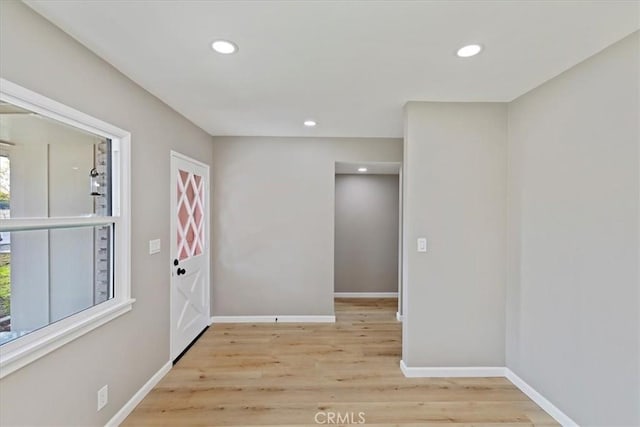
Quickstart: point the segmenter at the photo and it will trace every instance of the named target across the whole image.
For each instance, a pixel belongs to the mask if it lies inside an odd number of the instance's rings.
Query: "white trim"
[[[505,367],[408,367],[402,359],[400,362],[400,368],[405,377],[409,378],[434,377],[434,378],[441,377],[505,377]]]
[[[134,299],[121,302],[111,300],[62,320],[52,325],[56,329],[52,331],[44,328],[22,337],[24,340],[19,343],[15,340],[2,346],[2,363],[0,367],[0,379],[4,377],[77,338],[89,332],[131,310]],[[107,305],[112,302],[111,307],[105,308],[101,305]],[[12,344],[20,344],[15,346]]]
[[[578,427],[579,425],[567,415],[523,380],[507,367],[408,367],[402,359],[400,362],[400,368],[404,376],[408,378],[426,378],[449,377],[503,377],[507,379],[532,400],[543,410],[560,424],[564,427]]]
[[[170,152],[171,157],[172,156],[191,163],[192,163],[209,170],[211,166],[207,164],[176,151],[172,150]]]
[[[32,218],[4,220],[0,220],[0,231],[5,232],[21,231],[45,229],[72,228],[98,226],[114,224],[119,225],[119,217],[114,217],[86,216],[88,217],[70,217],[48,218]]]
[[[164,365],[151,377],[115,415],[106,423],[105,427],[115,427],[119,426],[144,398],[160,381],[172,368],[172,364],[170,360]]]
[[[396,312],[396,317],[397,321],[402,322],[404,321],[403,316],[399,313],[401,312]]]
[[[115,223],[114,270],[114,298],[73,315],[2,345],[0,355],[0,378],[1,378],[132,309],[131,288],[130,256],[131,250],[130,219],[130,187],[131,165],[130,155],[131,133],[1,78],[0,79],[0,100],[11,103],[62,123],[112,140],[113,160],[113,182],[114,196],[112,202],[113,217],[92,217],[2,220],[2,229],[10,230],[42,228],[46,221],[45,228],[72,226],[86,226]]]
[[[402,279],[403,271],[402,267],[403,263],[403,194],[403,180],[402,163],[399,170],[398,181],[398,238],[398,285],[397,283],[398,292],[397,307],[398,313],[397,317],[398,321],[402,321],[402,317],[401,315],[403,308],[402,299],[403,295],[402,286]]]
[[[109,138],[115,137],[122,138],[129,135],[129,133],[117,127],[46,97],[0,77],[0,100],[8,102],[17,106],[31,111],[94,134]]]
[[[398,292],[335,292],[334,295],[335,298],[398,298]]]
[[[211,323],[335,323],[335,315],[260,315],[258,316],[211,316]]]
[[[121,219],[116,223],[115,238],[120,240],[121,244],[115,247],[115,268],[114,275],[119,278],[120,283],[116,283],[116,292],[121,292],[122,296],[127,299],[131,298],[131,137],[130,133],[126,133],[118,139],[112,139],[112,148],[113,152],[112,161],[112,188],[119,190],[119,197],[112,197],[112,215],[118,215]],[[113,173],[116,169],[119,173]]]
[[[578,424],[553,404],[508,368],[505,368],[505,377],[539,406],[559,423],[565,427],[578,427]]]

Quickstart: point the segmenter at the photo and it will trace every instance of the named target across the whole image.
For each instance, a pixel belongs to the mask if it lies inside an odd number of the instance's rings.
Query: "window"
[[[129,258],[130,239],[129,218],[129,133],[4,80],[0,78],[0,378],[131,309]]]

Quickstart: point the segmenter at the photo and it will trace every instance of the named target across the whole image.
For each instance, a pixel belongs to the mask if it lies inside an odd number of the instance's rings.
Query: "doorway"
[[[209,325],[210,315],[210,285],[209,276],[210,264],[209,249],[210,245],[209,218],[209,166],[179,153],[171,151],[171,243],[170,318],[171,326],[170,331],[171,359],[176,362]]]
[[[335,177],[334,295],[338,298],[399,298],[401,282],[400,255],[401,223],[401,188],[399,163],[376,163],[366,162],[354,163],[336,162]]]

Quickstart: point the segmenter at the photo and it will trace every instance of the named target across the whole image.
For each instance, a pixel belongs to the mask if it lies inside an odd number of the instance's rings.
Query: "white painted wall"
[[[409,102],[405,108],[406,131],[404,143],[403,188],[403,210],[405,233],[405,269],[403,341],[403,360],[408,367],[504,366],[505,292],[506,253],[505,248],[506,200],[506,126],[507,112],[505,104],[483,103],[445,103]],[[417,237],[427,237],[427,253],[416,252]]]
[[[640,425],[639,225],[639,157],[640,89],[639,85],[640,35],[635,33],[509,104],[509,263],[507,317],[507,366],[577,422],[586,426],[625,426]]]
[[[402,145],[399,139],[237,137],[214,137],[212,208],[212,257],[212,276],[213,280],[212,305],[214,315],[332,315],[334,311],[334,198],[335,162],[396,162],[401,159]]]

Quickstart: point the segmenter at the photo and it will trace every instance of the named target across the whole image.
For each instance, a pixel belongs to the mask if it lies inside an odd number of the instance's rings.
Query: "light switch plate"
[[[417,241],[417,251],[420,252],[427,252],[427,242],[426,238],[418,238]]]
[[[155,254],[160,252],[161,248],[161,240],[159,239],[149,240],[149,254]]]

